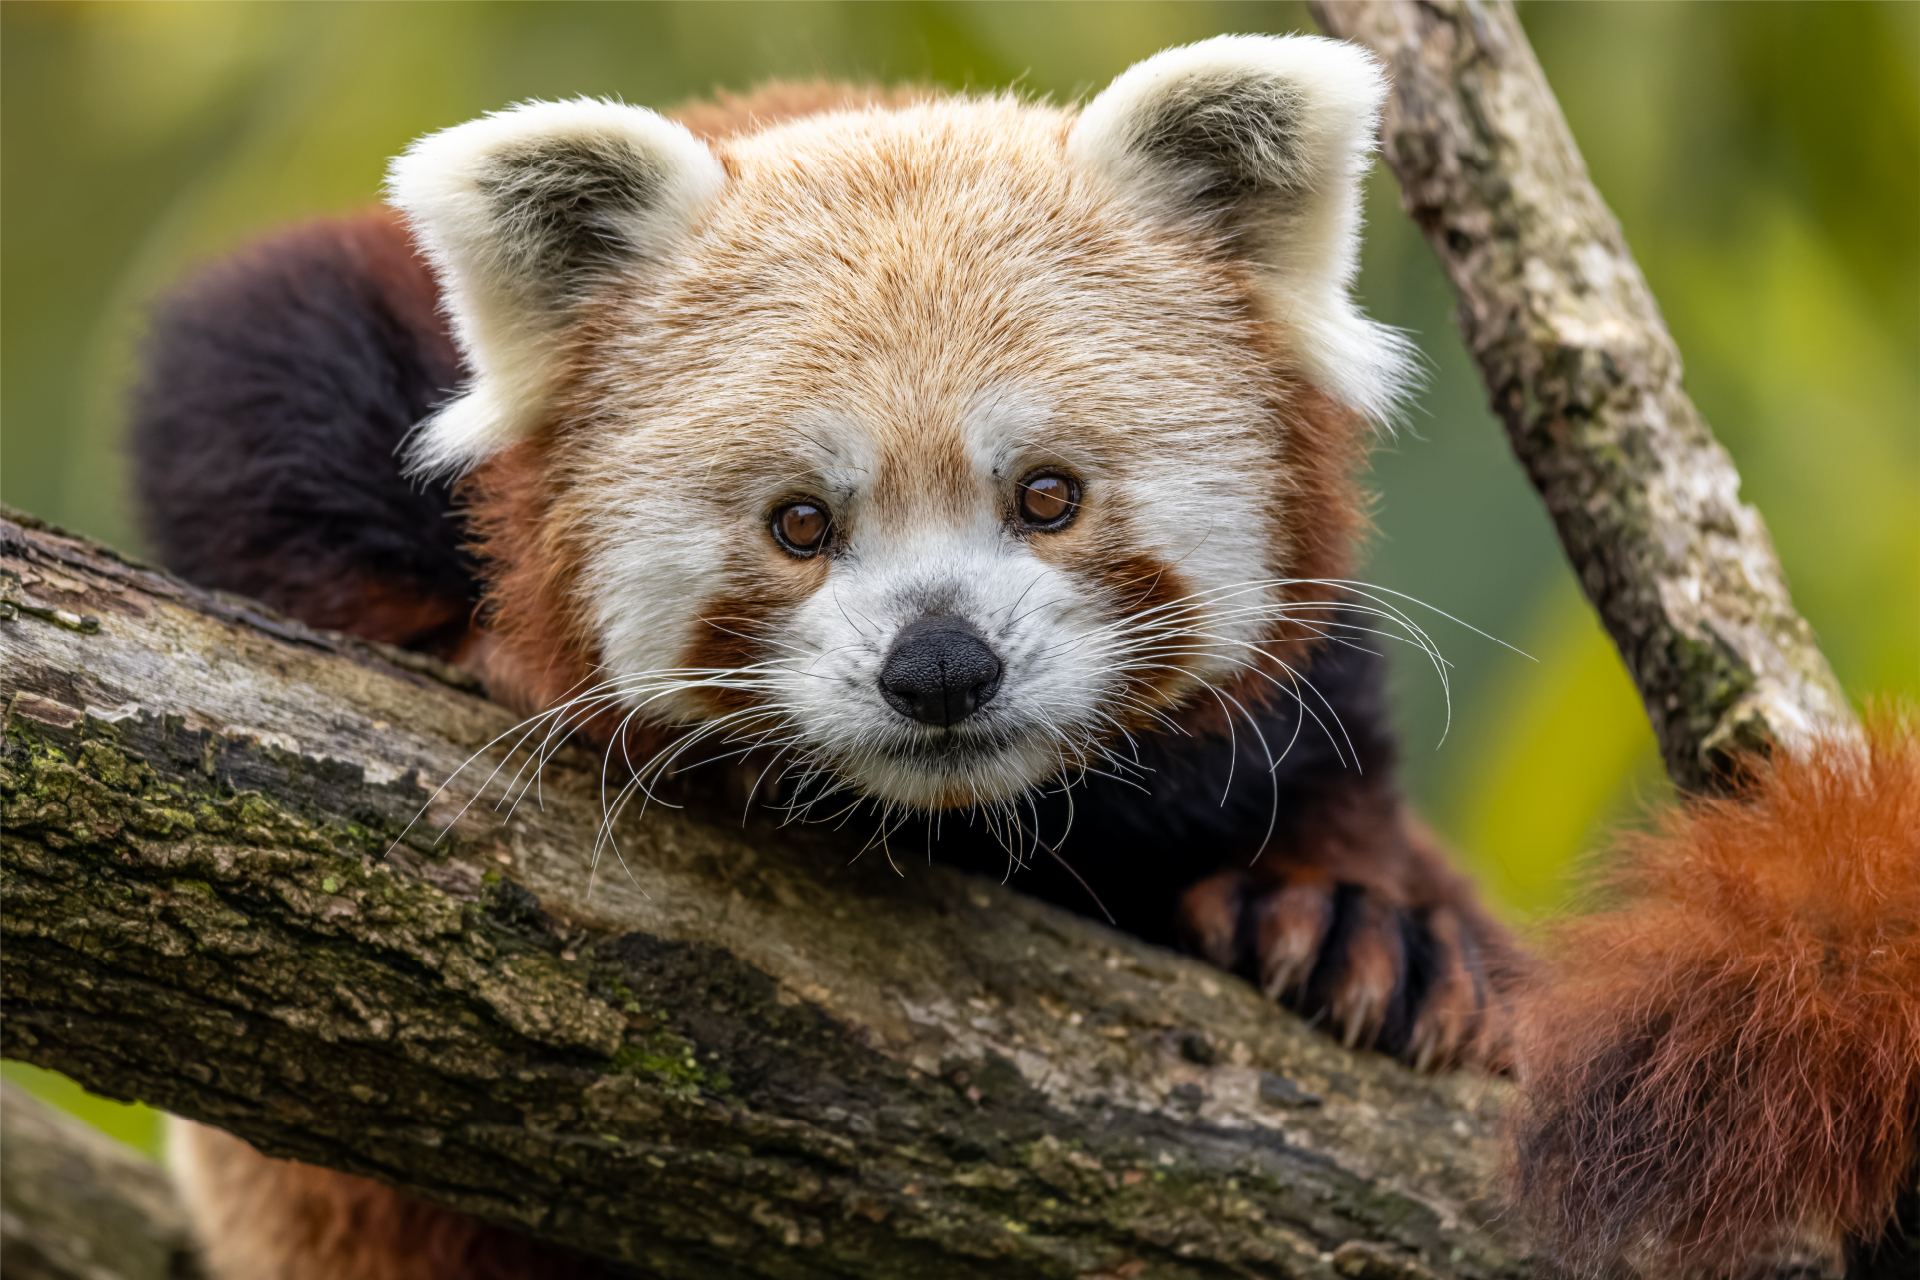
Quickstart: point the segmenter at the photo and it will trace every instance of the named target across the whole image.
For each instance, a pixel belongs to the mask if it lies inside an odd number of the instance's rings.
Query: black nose
[[[888,702],[899,712],[925,724],[947,727],[967,718],[994,697],[1000,685],[1002,664],[982,635],[965,619],[949,616],[919,618],[901,629],[882,667],[879,686]]]

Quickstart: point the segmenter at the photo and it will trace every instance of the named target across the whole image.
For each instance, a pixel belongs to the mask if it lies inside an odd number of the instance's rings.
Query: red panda
[[[189,578],[258,596],[308,621],[438,653],[475,670],[495,697],[529,714],[550,712],[648,772],[691,751],[753,749],[773,767],[778,802],[800,811],[834,793],[872,802],[881,828],[941,822],[936,854],[967,867],[1001,858],[1009,830],[1049,852],[1020,871],[1024,887],[1235,971],[1343,1037],[1427,1069],[1512,1064],[1515,999],[1529,966],[1401,803],[1373,633],[1392,613],[1348,580],[1368,424],[1390,419],[1409,382],[1409,349],[1352,303],[1360,200],[1385,82],[1364,51],[1317,38],[1224,37],[1149,58],[1077,111],[1018,100],[787,86],[666,116],[601,101],[526,104],[422,139],[392,165],[389,213],[299,228],[217,266],[160,311],[133,417],[140,501],[155,549]],[[177,1161],[219,1275],[587,1275],[581,1264],[346,1176],[267,1162],[233,1138],[183,1127]]]
[[[786,87],[687,114],[703,133],[639,108],[589,100],[524,105],[424,138],[392,165],[390,214],[302,228],[220,265],[161,312],[132,428],[147,526],[162,557],[194,578],[258,595],[307,619],[442,653],[475,667],[494,696],[530,713],[571,704],[574,723],[638,763],[711,739],[779,750],[803,801],[830,788],[870,799],[895,822],[941,810],[996,811],[1065,840],[1058,850],[1121,925],[1237,968],[1347,1037],[1431,1067],[1500,1057],[1511,943],[1403,811],[1381,699],[1380,610],[1344,586],[1362,513],[1354,482],[1369,423],[1389,417],[1408,379],[1409,349],[1352,303],[1360,192],[1385,83],[1367,53],[1327,39],[1231,37],[1165,53],[1130,70],[1079,112],[1023,101]],[[1088,910],[1088,891],[1059,867],[1035,866],[1029,886]],[[938,851],[961,861],[981,852],[947,823]]]

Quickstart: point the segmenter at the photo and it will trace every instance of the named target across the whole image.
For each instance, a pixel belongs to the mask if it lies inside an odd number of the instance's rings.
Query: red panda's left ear
[[[645,109],[592,99],[522,104],[420,139],[390,165],[390,202],[402,212],[439,279],[456,336],[475,378],[466,392],[419,426],[407,446],[409,468],[420,475],[458,473],[535,427],[543,416],[564,335],[582,303],[607,283],[666,255],[688,235],[707,202],[726,182],[722,165],[687,129]]]
[[[1347,292],[1358,266],[1361,182],[1370,162],[1387,81],[1371,55],[1355,46],[1317,37],[1223,36],[1158,54],[1128,69],[1086,107],[1067,141],[1071,161],[1109,183],[1121,200],[1147,218],[1195,230],[1253,267],[1300,372],[1324,391],[1380,424],[1389,423],[1414,378],[1412,347],[1397,331],[1366,319]]]

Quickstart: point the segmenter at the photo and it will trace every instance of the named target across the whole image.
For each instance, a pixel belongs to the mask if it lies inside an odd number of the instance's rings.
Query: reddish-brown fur
[[[481,555],[486,588],[481,619],[492,641],[486,652],[483,676],[493,697],[527,714],[556,702],[588,678],[593,662],[591,645],[570,589],[578,559],[555,544],[545,517],[552,486],[538,436],[509,447],[482,463],[462,483],[461,494],[474,547]]]
[[[1349,577],[1356,546],[1369,527],[1357,476],[1372,436],[1355,422],[1353,413],[1310,384],[1296,382],[1279,411],[1287,423],[1286,492],[1280,495],[1279,523],[1286,546],[1287,574],[1303,583],[1289,591],[1288,599],[1298,602],[1328,598],[1329,591],[1315,582]]]
[[[794,119],[834,110],[871,108],[896,109],[943,94],[941,90],[926,87],[898,86],[891,88],[824,81],[769,83],[743,95],[719,90],[712,99],[690,102],[669,113],[698,137],[710,141],[730,137]]]
[[[1272,553],[1276,573],[1298,581],[1284,591],[1284,599],[1296,606],[1335,599],[1343,593],[1322,584],[1350,578],[1357,547],[1371,527],[1358,477],[1371,437],[1352,412],[1309,383],[1291,383],[1275,412],[1287,425],[1286,484],[1271,495],[1279,536]],[[1271,641],[1225,692],[1248,707],[1263,706],[1293,686],[1292,673],[1303,669],[1310,651],[1322,640],[1332,609],[1301,608],[1275,625]],[[1218,699],[1199,699],[1178,716],[1183,728],[1197,734],[1218,734],[1227,731],[1229,715]]]
[[[318,584],[287,600],[287,612],[311,626],[329,630],[347,631],[369,639],[444,656],[457,653],[471,628],[473,608],[470,602],[455,597],[423,595],[413,583],[353,575]]]
[[[219,1222],[201,1222],[203,1247],[216,1275],[262,1276],[261,1267],[271,1258],[270,1280],[609,1280],[617,1273],[589,1260],[470,1217],[408,1199],[377,1182],[291,1161],[267,1160],[239,1139],[209,1127],[176,1125],[172,1133],[175,1166],[199,1203],[221,1205],[225,1213]]]
[[[1523,1017],[1525,1110],[1516,1127],[1516,1185],[1529,1214],[1567,1262],[1590,1267],[1622,1254],[1655,1274],[1744,1274],[1758,1254],[1782,1254],[1809,1239],[1875,1239],[1885,1229],[1901,1191],[1914,1189],[1920,1112],[1920,747],[1910,722],[1882,713],[1870,725],[1866,745],[1828,741],[1804,757],[1749,763],[1741,797],[1698,801],[1666,815],[1656,833],[1628,838],[1613,883],[1619,905],[1559,929],[1551,980],[1540,984]]]

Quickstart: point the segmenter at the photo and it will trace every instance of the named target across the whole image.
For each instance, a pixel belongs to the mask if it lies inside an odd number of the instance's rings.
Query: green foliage
[[[0,272],[0,374],[6,501],[136,550],[117,435],[144,304],[193,264],[279,223],[376,199],[384,160],[416,135],[523,97],[606,94],[657,107],[775,77],[849,77],[1082,96],[1154,49],[1224,31],[1311,30],[1297,4],[808,3],[785,4],[8,4],[0,8]],[[1920,692],[1920,222],[1920,7],[1894,4],[1563,4],[1526,6],[1522,13],[1596,179],[1618,214],[1688,361],[1690,390],[1743,469],[1746,496],[1766,513],[1798,600],[1850,692]],[[1566,901],[1569,865],[1664,788],[1634,690],[1571,580],[1540,506],[1511,458],[1451,322],[1448,290],[1383,175],[1374,182],[1362,290],[1374,314],[1415,331],[1434,369],[1422,409],[1375,461],[1378,531],[1366,573],[1529,651],[1532,662],[1436,619],[1451,666],[1451,722],[1436,675],[1406,653],[1395,679],[1415,797],[1509,911],[1524,916]]]

